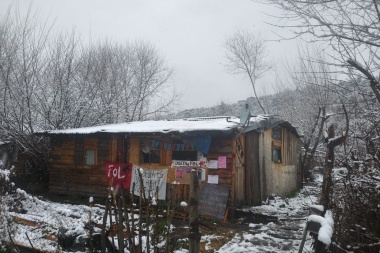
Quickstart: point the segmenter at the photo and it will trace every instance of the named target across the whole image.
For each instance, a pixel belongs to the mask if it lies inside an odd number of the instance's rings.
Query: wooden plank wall
[[[282,145],[283,151],[282,155],[283,159],[283,164],[288,165],[294,165],[298,163],[298,158],[299,140],[297,136],[291,131],[289,129],[283,128],[283,143]]]
[[[233,178],[234,158],[236,155],[234,150],[235,146],[234,142],[235,140],[231,137],[213,137],[207,157],[208,160],[217,160],[219,156],[227,156],[227,169],[208,169],[208,175],[219,175],[219,185],[227,186],[231,189],[230,198],[228,204],[229,206],[233,206],[235,197],[234,198]],[[176,185],[168,183],[167,187],[167,197],[173,196],[170,198],[176,203],[183,201],[188,201],[189,193],[189,185],[185,184],[176,184]],[[171,150],[163,149],[161,153],[161,165],[151,165],[145,164],[140,166],[149,169],[156,169],[169,168],[168,177],[174,176],[175,168],[170,168],[172,160]],[[138,137],[132,137],[130,140],[130,162],[134,164],[139,164],[140,145]],[[163,142],[171,142],[170,138],[162,139]],[[175,180],[172,178],[168,178],[169,183]],[[241,150],[239,155],[243,156],[243,150]],[[240,174],[240,181],[244,177]],[[240,143],[240,147],[244,148],[244,146]],[[239,163],[241,167],[243,163]],[[176,194],[172,193],[176,192]]]
[[[104,163],[110,159],[110,139],[103,136],[56,136],[51,138],[51,156],[54,162],[51,162],[51,167],[49,173],[49,191],[53,193],[67,195],[100,196],[106,196],[107,192],[107,188]],[[97,163],[93,166],[88,166],[84,165],[84,148],[92,148],[97,150]]]
[[[283,145],[287,148],[285,150],[286,164],[289,165],[294,165],[296,166],[297,176],[297,186],[298,188],[302,187],[302,183],[303,179],[301,168],[300,160],[300,151],[302,144],[301,140],[298,138],[296,134],[288,129],[284,129],[284,137],[285,145]]]
[[[174,184],[168,183],[166,192],[167,199],[172,201],[172,204],[176,205],[183,201],[188,201],[189,193],[189,185],[183,184]],[[168,182],[171,182],[175,180],[169,178],[172,175],[174,175],[174,168],[170,168],[172,159],[171,158],[171,150],[165,149],[161,149],[161,164],[141,164],[141,167],[148,169],[162,169],[167,168],[169,169],[168,173]],[[140,163],[140,148],[141,150],[140,144],[139,137],[130,137],[129,156],[129,161],[134,164],[139,165]],[[171,141],[168,137],[160,139],[164,142],[170,143]]]
[[[126,160],[134,164],[139,164],[140,146],[139,137],[132,137],[128,139],[120,135],[112,135],[100,134],[94,135],[51,136],[51,155],[53,162],[51,163],[49,189],[49,192],[68,195],[99,196],[105,196],[107,192],[105,169],[104,163],[108,161],[115,162],[126,162]],[[227,169],[216,169],[208,170],[209,175],[219,175],[219,185],[228,186],[231,190],[228,206],[234,206],[237,192],[241,195],[242,187],[240,183],[245,175],[240,172],[236,175],[239,181],[234,181],[234,176],[235,166],[242,167],[243,165],[244,145],[241,139],[237,140],[231,137],[213,137],[211,143],[207,159],[212,160],[217,160],[219,156],[226,156],[227,160]],[[161,164],[145,164],[141,166],[148,169],[156,169],[169,168],[172,160],[171,154],[171,150],[163,149],[161,155]],[[171,186],[166,189],[176,188],[177,194],[175,197],[176,202],[184,201],[188,201],[189,190],[188,185],[183,185]],[[86,148],[96,149],[97,165],[89,166],[84,165],[84,153]],[[234,186],[241,187],[235,192]],[[171,142],[168,137],[164,142]],[[235,153],[238,146],[239,154]],[[236,163],[236,156],[239,157]]]
[[[131,137],[130,139],[129,156],[130,154],[129,160],[131,163],[136,164],[140,164],[140,148],[141,150],[139,139],[138,137]],[[171,165],[171,150],[166,149],[162,149],[161,152],[161,164],[147,164],[141,165],[142,167],[150,169],[156,169],[169,168],[167,167]],[[170,142],[168,138],[164,138],[160,141],[165,142]]]
[[[230,196],[228,202],[228,207],[234,207],[235,194],[233,178],[233,171],[235,151],[232,137],[229,138],[225,137],[213,137],[211,143],[209,151],[207,158],[209,160],[217,160],[219,156],[226,156],[227,160],[227,169],[209,169],[208,172],[209,175],[219,175],[219,185],[226,186],[230,187]]]
[[[243,135],[234,137],[232,141],[233,141],[232,145],[234,150],[233,155],[234,159],[233,160],[232,170],[233,174],[233,182],[234,202],[234,206],[237,207],[243,206],[245,201],[245,168],[244,170],[245,164],[245,139]]]

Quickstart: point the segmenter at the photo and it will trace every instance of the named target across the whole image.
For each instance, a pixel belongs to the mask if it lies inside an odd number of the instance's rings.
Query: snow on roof
[[[36,132],[36,134],[44,135],[55,134],[82,134],[105,133],[167,133],[178,132],[180,133],[202,131],[212,131],[227,132],[244,128],[244,132],[247,132],[260,129],[261,130],[267,129],[279,124],[287,123],[298,134],[294,127],[285,121],[266,115],[260,115],[251,117],[247,126],[242,126],[239,118],[226,116],[204,117],[179,119],[173,120],[161,120],[139,121],[123,123],[105,125],[89,127],[78,128],[59,130],[49,130]]]
[[[60,130],[51,130],[38,132],[41,134],[81,134],[104,133],[156,133],[158,132],[163,133],[180,132],[203,131],[229,131],[240,127],[239,118],[231,117],[203,117],[201,118],[191,118],[174,120],[142,121],[114,124],[80,128]]]

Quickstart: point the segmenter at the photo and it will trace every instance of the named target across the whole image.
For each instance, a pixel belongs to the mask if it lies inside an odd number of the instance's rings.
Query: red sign
[[[125,189],[129,189],[131,184],[131,178],[132,164],[124,163],[106,163],[107,183],[108,185],[113,177],[113,183],[112,187],[116,188],[120,188],[121,186]]]

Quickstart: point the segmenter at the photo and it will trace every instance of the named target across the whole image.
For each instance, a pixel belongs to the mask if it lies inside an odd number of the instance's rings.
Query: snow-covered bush
[[[380,245],[373,242],[380,240],[380,168],[367,168],[364,163],[357,166],[354,162],[348,169],[347,173],[343,177],[341,173],[334,184],[333,205],[336,223],[335,234],[335,239],[340,246],[349,250],[355,249],[361,252],[379,252]]]
[[[334,212],[335,228],[333,237],[335,242],[332,246],[345,249],[349,251],[362,252],[379,252],[380,248],[380,206],[380,135],[379,106],[376,104],[369,108],[364,108],[357,117],[350,122],[350,127],[351,135],[346,144],[339,153],[336,158],[335,168],[333,174],[333,182],[332,207]]]
[[[12,199],[8,194],[11,189],[12,189],[13,185],[10,181],[9,178],[10,172],[9,170],[0,168],[0,252],[1,252],[5,251],[8,247],[9,237],[12,233],[12,224],[11,219],[8,213],[8,203],[13,200]]]

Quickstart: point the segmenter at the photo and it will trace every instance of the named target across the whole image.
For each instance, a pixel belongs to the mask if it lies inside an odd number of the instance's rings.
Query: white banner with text
[[[131,192],[134,183],[134,195],[140,196],[140,188],[141,186],[139,176],[139,171],[141,174],[145,192],[145,197],[149,196],[154,197],[156,196],[156,190],[158,186],[158,199],[162,200],[166,200],[166,185],[167,179],[168,169],[159,169],[155,170],[149,169],[145,169],[135,165],[133,165],[131,185]]]

